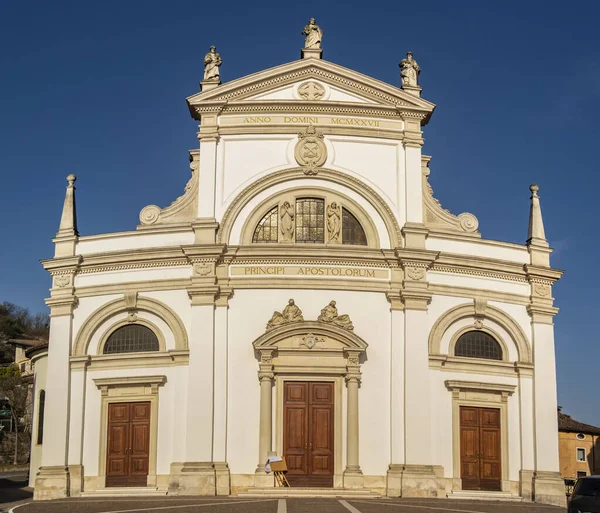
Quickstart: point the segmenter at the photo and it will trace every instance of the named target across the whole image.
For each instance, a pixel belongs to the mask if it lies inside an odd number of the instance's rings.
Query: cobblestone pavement
[[[439,499],[312,499],[242,498],[192,497],[155,497],[151,498],[135,497],[125,498],[101,498],[71,499],[21,504],[12,508],[10,513],[140,513],[144,512],[153,513],[423,513],[427,512],[438,513],[565,513],[566,509],[527,503],[494,502]]]

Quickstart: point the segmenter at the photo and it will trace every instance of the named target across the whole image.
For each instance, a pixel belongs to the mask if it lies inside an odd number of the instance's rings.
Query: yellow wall
[[[575,433],[559,432],[559,451],[561,476],[564,478],[575,479],[577,476],[577,471],[584,471],[587,475],[600,474],[600,436],[585,434],[585,440],[578,440]],[[577,448],[585,448],[586,462],[577,462]]]

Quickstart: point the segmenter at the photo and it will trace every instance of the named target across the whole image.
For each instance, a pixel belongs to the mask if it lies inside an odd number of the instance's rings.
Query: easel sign
[[[275,482],[275,486],[282,487],[290,487],[289,481],[288,481],[284,473],[288,470],[285,458],[281,457],[269,457],[267,461],[267,468],[274,472]]]

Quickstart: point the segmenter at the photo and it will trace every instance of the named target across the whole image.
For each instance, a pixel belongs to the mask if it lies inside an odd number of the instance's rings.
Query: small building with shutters
[[[197,148],[189,151],[190,177],[182,195],[166,207],[148,205],[138,220],[123,220],[132,230],[98,235],[79,234],[76,223],[74,175],[70,174],[53,258],[42,261],[53,280],[47,304],[51,310],[50,345],[36,361],[36,389],[45,391],[43,423],[34,423],[33,440],[43,428],[41,460],[31,459],[36,499],[115,493],[121,489],[185,495],[234,495],[273,493],[273,475],[264,471],[268,456],[285,456],[290,484],[316,493],[323,488],[372,496],[509,498],[563,505],[565,498],[559,466],[552,286],[562,274],[551,267],[536,184],[523,193],[523,209],[530,203],[529,232],[523,218],[523,245],[484,239],[473,213],[452,214],[441,206],[429,182],[435,170],[422,145],[435,105],[423,98],[414,74],[394,86],[323,59],[321,48],[308,48],[299,59],[224,83],[217,77],[202,81],[200,91],[187,98],[190,115],[199,123]]]

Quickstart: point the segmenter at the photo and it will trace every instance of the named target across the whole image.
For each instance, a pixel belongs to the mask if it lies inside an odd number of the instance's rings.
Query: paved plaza
[[[299,498],[285,499],[271,498],[247,499],[204,497],[171,497],[139,498],[131,497],[119,499],[99,498],[72,499],[27,503],[15,506],[8,511],[18,513],[125,513],[146,512],[169,513],[399,513],[557,513],[567,511],[562,508],[526,503],[450,500],[446,499],[329,499],[319,499]]]

